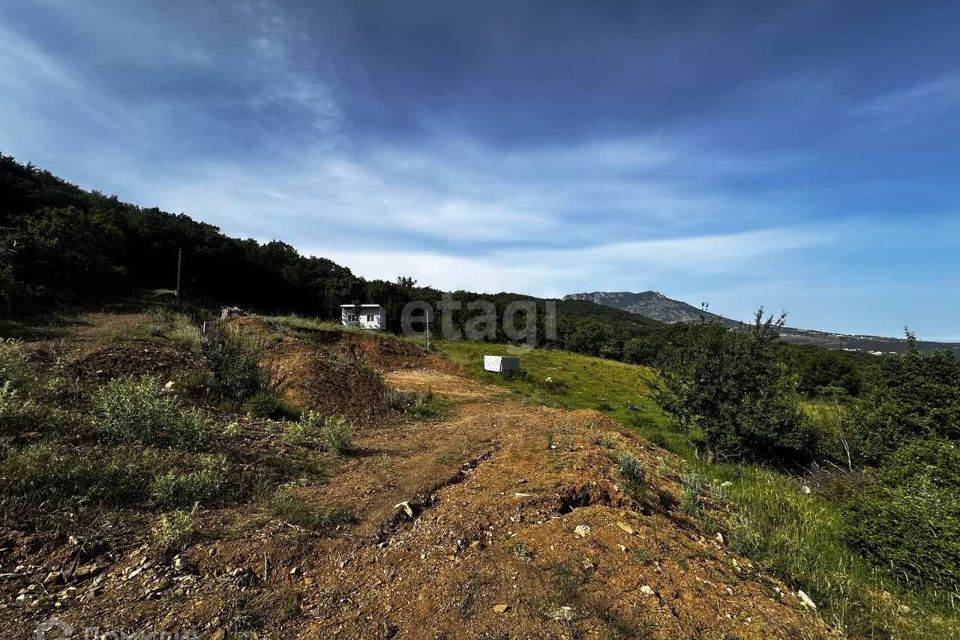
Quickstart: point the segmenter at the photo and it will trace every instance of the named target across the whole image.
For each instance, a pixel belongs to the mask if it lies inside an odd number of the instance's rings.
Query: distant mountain
[[[684,302],[672,299],[657,291],[635,292],[597,292],[569,294],[563,299],[586,301],[619,309],[665,323],[692,322],[704,317],[719,321],[728,327],[742,327],[742,322],[711,313]],[[781,340],[791,344],[816,346],[831,349],[875,353],[900,353],[906,349],[906,340],[898,338],[843,334],[787,327],[781,331]],[[920,341],[920,349],[928,350],[945,348],[960,352],[960,344],[941,343]]]
[[[584,300],[623,310],[665,323],[688,322],[696,321],[703,317],[719,320],[724,323],[740,324],[731,320],[708,312],[684,302],[671,299],[656,290],[637,293],[629,292],[596,292],[571,294],[564,297],[565,300]]]

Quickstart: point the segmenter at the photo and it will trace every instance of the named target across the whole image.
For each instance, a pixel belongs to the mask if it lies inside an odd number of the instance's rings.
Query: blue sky
[[[789,312],[792,326],[897,336],[907,324],[926,339],[960,340],[960,6],[955,3],[820,2],[650,3],[586,2],[158,2],[49,0],[0,4],[0,150],[89,188],[212,222],[231,235],[288,241],[305,253],[330,257],[366,277],[409,275],[439,288],[555,295],[586,290],[657,290],[741,319],[758,305]]]

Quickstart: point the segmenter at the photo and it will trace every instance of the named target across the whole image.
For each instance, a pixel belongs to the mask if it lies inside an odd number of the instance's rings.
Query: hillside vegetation
[[[735,548],[813,597],[824,619],[854,638],[960,638],[956,574],[960,536],[955,498],[960,487],[951,469],[959,468],[955,444],[938,439],[915,444],[901,450],[896,461],[883,467],[876,486],[872,474],[821,472],[805,478],[750,464],[710,463],[695,454],[705,436],[701,431],[679,434],[656,400],[661,377],[653,370],[555,350],[499,351],[495,353],[520,356],[523,372],[512,378],[482,371],[482,354],[492,352],[489,345],[465,342],[443,342],[439,347],[478,379],[504,387],[532,401],[570,408],[598,409],[652,441],[684,457],[694,468],[687,477],[690,486],[719,487],[721,499],[730,501],[732,512],[725,522],[699,511],[695,500],[688,507],[707,532],[720,530]],[[824,448],[834,442],[839,410],[845,421],[850,410],[829,404],[803,406],[807,414],[818,417],[809,425]],[[952,354],[925,355],[912,351],[911,359],[951,359]],[[830,458],[830,454],[809,450],[804,455]],[[730,334],[710,325],[716,339]],[[923,519],[941,520],[939,525],[923,524]],[[842,449],[835,451],[838,463],[843,455]],[[718,368],[718,380],[726,374]]]

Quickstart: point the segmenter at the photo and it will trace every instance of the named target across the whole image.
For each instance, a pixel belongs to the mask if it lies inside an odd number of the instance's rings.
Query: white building
[[[342,324],[348,326],[353,326],[368,329],[383,330],[386,328],[385,313],[383,306],[375,304],[363,304],[359,305],[345,304],[341,305],[342,319]]]

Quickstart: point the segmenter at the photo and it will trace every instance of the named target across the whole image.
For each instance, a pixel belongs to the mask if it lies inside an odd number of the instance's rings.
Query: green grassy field
[[[657,373],[649,368],[552,349],[531,349],[499,344],[495,345],[466,341],[438,341],[434,346],[477,380],[503,387],[534,402],[550,406],[569,409],[597,409],[624,425],[637,431],[653,442],[682,455],[693,454],[685,438],[669,429],[669,422],[653,398],[653,387]],[[525,375],[512,379],[482,370],[482,362],[485,355],[519,356]]]

